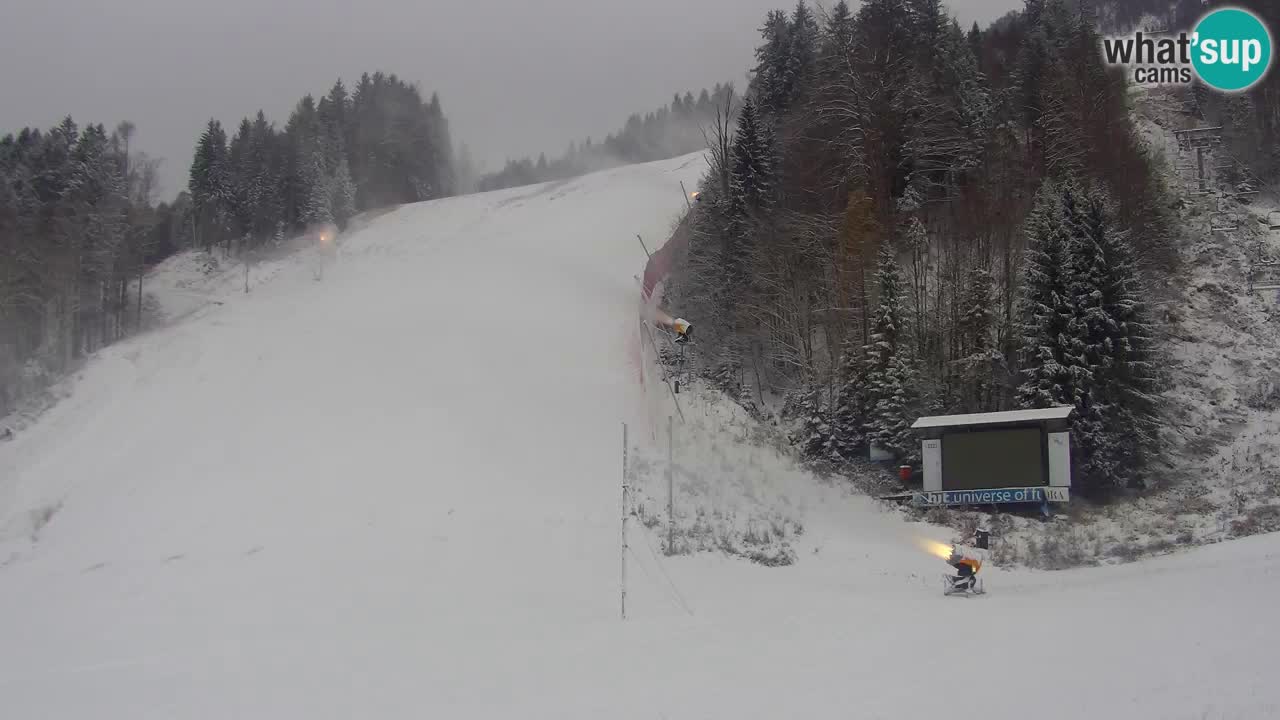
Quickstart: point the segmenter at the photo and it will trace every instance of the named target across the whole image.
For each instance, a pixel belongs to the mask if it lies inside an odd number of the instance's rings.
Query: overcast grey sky
[[[0,133],[29,125],[47,128],[69,113],[79,122],[114,124],[128,118],[138,125],[137,148],[164,159],[162,178],[166,198],[184,187],[195,139],[210,116],[231,127],[260,108],[281,127],[295,102],[305,93],[323,94],[338,76],[351,87],[362,71],[386,70],[418,84],[424,93],[439,92],[456,141],[467,142],[478,161],[495,170],[508,157],[560,151],[573,139],[598,138],[619,127],[630,113],[654,109],[678,91],[695,90],[729,79],[742,88],[766,10],[794,7],[794,0],[239,0],[195,2],[190,0],[11,0],[0,23]],[[966,26],[975,20],[984,24],[1024,3],[1020,0],[951,0],[952,10]]]

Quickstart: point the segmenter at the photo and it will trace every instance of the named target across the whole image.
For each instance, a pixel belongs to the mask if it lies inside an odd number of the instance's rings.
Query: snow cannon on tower
[[[693,326],[690,322],[681,318],[674,318],[666,313],[659,309],[655,309],[654,314],[654,323],[659,327],[674,334],[676,343],[686,343],[690,341],[692,337]]]
[[[332,247],[336,242],[339,230],[335,224],[331,223],[316,223],[308,226],[307,231],[308,236],[312,237],[317,246],[321,248]]]
[[[313,269],[314,279],[318,281],[322,279],[325,265],[333,262],[337,255],[337,241],[339,230],[337,226],[331,223],[319,223],[308,226],[306,237],[312,241],[316,247],[315,263]]]

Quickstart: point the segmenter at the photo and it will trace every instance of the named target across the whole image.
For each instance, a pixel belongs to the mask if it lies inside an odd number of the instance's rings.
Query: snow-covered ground
[[[317,282],[308,256],[285,258],[247,294],[231,280],[197,288],[210,301],[181,321],[100,352],[72,385],[70,396],[0,449],[0,718],[29,718],[710,718],[847,717],[872,718],[1260,718],[1280,715],[1274,660],[1280,637],[1273,609],[1280,587],[1280,536],[1261,536],[1131,565],[1051,573],[991,569],[985,598],[943,598],[942,563],[918,547],[922,538],[946,539],[950,531],[906,522],[846,488],[811,478],[778,451],[756,443],[750,422],[709,395],[681,393],[686,422],[677,424],[677,518],[702,509],[788,529],[795,564],[775,569],[716,553],[662,557],[662,529],[632,524],[627,622],[619,615],[622,422],[631,428],[634,479],[648,516],[663,512],[666,416],[673,410],[661,384],[637,382],[637,274],[643,263],[635,237],[663,238],[704,166],[693,156],[558,183],[403,207],[344,237],[340,257]]]

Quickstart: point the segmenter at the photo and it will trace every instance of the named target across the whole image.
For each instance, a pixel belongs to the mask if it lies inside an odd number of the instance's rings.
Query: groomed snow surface
[[[344,238],[340,256],[318,282],[306,253],[272,267],[247,295],[231,281],[208,288],[223,304],[181,309],[184,320],[104,351],[86,367],[69,397],[0,449],[0,717],[17,719],[626,718],[1262,718],[1279,716],[1280,536],[1259,536],[1135,564],[1055,573],[989,570],[985,598],[942,597],[943,564],[916,543],[949,532],[906,522],[847,490],[810,478],[774,451],[749,444],[748,433],[712,421],[730,414],[694,394],[680,395],[703,440],[676,444],[684,465],[716,473],[679,488],[752,511],[783,513],[803,525],[792,567],[769,568],[714,553],[662,558],[660,531],[632,530],[627,621],[619,621],[621,422],[630,422],[635,455],[655,462],[665,456],[666,390],[652,380],[642,389],[636,367],[638,242],[664,238],[705,164],[693,156],[553,184],[402,207]],[[642,481],[647,502],[660,502],[662,469],[656,464]]]

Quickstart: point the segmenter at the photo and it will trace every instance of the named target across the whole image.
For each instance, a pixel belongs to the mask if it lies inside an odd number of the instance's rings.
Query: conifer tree
[[[831,336],[840,338],[841,348],[836,379],[838,388],[833,410],[830,455],[852,460],[865,445],[863,423],[867,413],[865,393],[865,347],[870,341],[872,311],[870,301],[879,254],[879,226],[875,220],[873,204],[863,193],[852,193],[847,205],[844,223],[835,254],[836,285],[835,299],[839,307],[847,308],[855,315],[831,330]]]
[[[306,166],[304,177],[306,196],[306,201],[301,219],[305,224],[326,224],[335,222],[332,206],[332,181],[326,171],[323,153],[316,148]]]
[[[189,177],[189,187],[195,219],[197,241],[205,247],[210,247],[224,240],[228,216],[230,188],[227,139],[220,123],[211,119],[198,142]]]
[[[995,325],[995,295],[994,280],[987,269],[980,267],[970,270],[964,290],[958,331],[961,356],[959,382],[965,412],[990,412],[996,409],[996,396],[997,375],[1004,362],[1002,356],[994,346],[993,329]]]
[[[839,385],[834,407],[831,414],[831,433],[826,453],[833,459],[853,460],[867,446],[864,423],[868,413],[865,353],[862,346],[855,343],[851,337],[846,339],[841,352],[838,379]]]
[[[1020,402],[1027,407],[1041,408],[1077,403],[1081,366],[1077,347],[1071,335],[1076,312],[1072,295],[1072,233],[1067,224],[1073,222],[1074,208],[1064,207],[1064,200],[1073,200],[1072,192],[1062,190],[1056,183],[1046,182],[1038,194],[1036,202],[1025,224],[1027,249],[1020,296],[1022,320],[1021,333],[1021,359],[1024,382],[1019,389]]]
[[[1079,197],[1080,218],[1073,244],[1072,263],[1074,274],[1072,292],[1078,315],[1072,331],[1080,347],[1082,361],[1088,371],[1088,383],[1080,400],[1074,431],[1083,474],[1095,487],[1125,486],[1134,481],[1153,437],[1152,365],[1149,353],[1150,339],[1146,316],[1128,234],[1116,228],[1111,202],[1105,193],[1097,189]]]
[[[271,124],[267,121],[264,111],[259,110],[253,122],[251,131],[250,154],[253,164],[253,172],[251,180],[253,204],[252,235],[259,243],[273,238],[281,224],[285,221],[281,187],[284,171],[284,154],[281,150],[281,141]]]
[[[355,198],[356,192],[354,184],[351,178],[346,157],[341,157],[330,183],[330,206],[334,222],[341,228],[345,228],[349,220],[356,212]]]
[[[823,64],[838,67],[839,62],[846,59],[853,48],[854,30],[854,19],[846,0],[840,0],[833,7],[824,30],[821,41]]]
[[[814,74],[819,50],[819,27],[816,17],[804,0],[798,0],[790,21],[789,40],[786,68],[786,108],[794,107],[801,103]]]
[[[832,440],[831,427],[826,417],[826,409],[823,402],[821,388],[810,382],[806,390],[801,391],[790,411],[799,421],[799,427],[792,441],[806,457],[821,457]]]
[[[920,413],[918,374],[907,353],[899,351],[894,355],[885,371],[872,379],[875,384],[869,394],[877,400],[868,420],[867,435],[870,440],[883,449],[891,453],[902,462],[912,464],[919,459],[918,441],[911,428]]]
[[[228,153],[231,181],[231,214],[234,219],[235,233],[242,241],[252,235],[254,210],[258,199],[258,189],[255,184],[257,158],[253,157],[252,138],[253,128],[248,118],[244,118],[230,143]]]
[[[863,421],[865,435],[872,441],[891,440],[895,437],[898,417],[910,405],[900,384],[911,379],[912,372],[903,352],[904,314],[902,304],[903,291],[900,270],[891,248],[886,244],[881,247],[878,261],[877,276],[878,304],[874,315],[870,341],[864,348],[864,357],[860,380],[863,385],[862,402],[867,414]],[[892,445],[885,448],[895,451]]]
[[[766,208],[771,204],[775,181],[774,174],[775,170],[772,143],[769,131],[760,118],[757,105],[751,98],[747,98],[741,107],[732,150],[731,171],[735,200],[748,210],[758,210]]]
[[[760,31],[765,43],[756,50],[757,63],[753,82],[760,105],[767,114],[777,116],[786,110],[792,93],[791,76],[791,26],[785,13],[779,9],[769,13]]]

